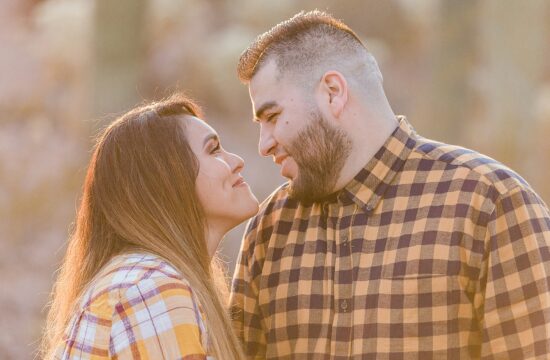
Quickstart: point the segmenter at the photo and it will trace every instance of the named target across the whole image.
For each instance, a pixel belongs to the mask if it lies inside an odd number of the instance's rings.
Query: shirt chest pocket
[[[454,269],[450,268],[447,264],[440,262],[438,266],[431,261],[427,267],[422,261],[406,261],[387,264],[382,267],[378,282],[377,291],[379,295],[379,304],[382,308],[395,309],[420,309],[438,306],[445,306],[459,299],[452,299],[458,296],[459,285],[458,276]]]
[[[403,351],[417,351],[422,350],[431,351],[435,348],[444,347],[454,343],[460,343],[461,329],[470,329],[474,318],[473,309],[464,292],[460,290],[460,281],[458,276],[450,276],[446,274],[409,274],[398,278],[381,278],[376,281],[378,293],[373,295],[375,307],[368,315],[373,317],[369,320],[375,323],[378,330],[386,333],[391,340],[385,343],[386,347],[380,351],[391,351],[394,345],[403,346]],[[435,344],[433,340],[438,338],[444,339],[450,343]]]
[[[441,296],[453,289],[453,277],[446,274],[408,274],[404,276],[394,277],[382,277],[379,281],[378,292],[381,296],[404,297],[402,298],[412,296],[421,298],[430,295],[431,297],[436,296]],[[419,302],[418,306],[422,306]]]

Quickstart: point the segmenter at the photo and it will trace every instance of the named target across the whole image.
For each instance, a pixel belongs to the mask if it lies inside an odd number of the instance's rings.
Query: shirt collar
[[[414,130],[404,116],[398,116],[399,125],[396,129],[374,156],[345,187],[343,193],[366,212],[372,211],[380,200],[388,186],[396,175],[402,168],[416,142],[413,137]]]

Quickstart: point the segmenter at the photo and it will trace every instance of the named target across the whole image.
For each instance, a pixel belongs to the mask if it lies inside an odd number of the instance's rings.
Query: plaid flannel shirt
[[[56,359],[106,359],[110,358],[123,359],[210,359],[207,355],[207,333],[198,304],[189,285],[173,267],[159,257],[148,254],[125,254],[113,258],[94,279],[85,293],[66,331],[64,342],[60,345],[56,354]]]
[[[288,197],[286,184],[277,190],[262,204],[260,212],[248,225],[234,277],[231,301],[235,328],[249,358],[285,359],[290,358],[333,359],[463,359],[467,358],[500,359],[550,359],[550,216],[547,206],[523,179],[504,165],[471,150],[432,141],[416,134],[405,119],[401,117],[400,125],[376,154],[345,188],[321,203],[303,204]]]

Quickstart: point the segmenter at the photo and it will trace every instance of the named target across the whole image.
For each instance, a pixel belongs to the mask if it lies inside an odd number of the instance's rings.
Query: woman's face
[[[236,155],[228,152],[221,147],[220,140],[215,130],[202,120],[191,116],[185,116],[186,134],[191,148],[199,161],[199,171],[196,181],[196,189],[199,200],[204,209],[209,231],[222,232],[222,235],[245,220],[256,214],[258,210],[258,202],[240,173],[245,165],[243,159]],[[213,254],[218,245],[219,244],[208,244],[209,253]]]

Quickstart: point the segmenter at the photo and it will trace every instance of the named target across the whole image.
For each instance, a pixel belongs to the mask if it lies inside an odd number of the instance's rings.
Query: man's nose
[[[277,143],[273,136],[272,132],[267,130],[265,127],[260,129],[259,151],[260,155],[265,156],[269,156],[273,152],[275,148]]]

